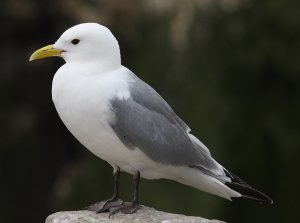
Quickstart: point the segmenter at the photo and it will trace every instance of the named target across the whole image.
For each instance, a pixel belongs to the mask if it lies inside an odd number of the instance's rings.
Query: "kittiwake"
[[[56,56],[62,57],[66,63],[60,67],[53,78],[52,89],[52,98],[56,109],[62,121],[75,138],[89,150],[112,166],[115,180],[113,198],[90,206],[87,209],[99,212],[109,211],[113,214],[118,212],[132,213],[139,209],[138,190],[140,177],[148,179],[169,179],[230,200],[234,198],[245,198],[259,202],[269,204],[273,202],[270,198],[252,187],[218,163],[212,156],[208,148],[192,134],[187,124],[179,118],[165,100],[150,86],[137,77],[132,71],[121,65],[120,51],[118,42],[109,29],[99,24],[93,23],[85,23],[74,26],[65,31],[55,43],[42,48],[34,52],[30,57],[30,61],[47,57]],[[123,202],[119,195],[119,183],[120,171],[124,171],[133,175],[135,188],[133,202]]]

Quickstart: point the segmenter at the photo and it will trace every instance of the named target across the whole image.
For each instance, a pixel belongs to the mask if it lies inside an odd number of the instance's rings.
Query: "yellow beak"
[[[62,50],[60,49],[53,48],[53,45],[49,45],[39,49],[32,54],[29,60],[30,61],[31,61],[44,58],[49,57],[57,56],[61,56],[61,54]]]

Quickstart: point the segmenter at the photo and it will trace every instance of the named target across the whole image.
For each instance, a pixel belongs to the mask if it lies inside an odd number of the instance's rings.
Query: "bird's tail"
[[[241,198],[243,198],[255,201],[259,203],[266,204],[272,204],[273,202],[273,200],[261,192],[253,188],[248,184],[235,175],[228,171],[229,170],[224,169],[226,176],[230,178],[231,180],[231,182],[225,182],[224,184],[231,189],[241,194],[242,195]]]

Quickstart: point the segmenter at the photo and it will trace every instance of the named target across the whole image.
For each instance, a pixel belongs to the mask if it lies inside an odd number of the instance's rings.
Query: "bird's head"
[[[58,40],[54,44],[46,46],[36,51],[31,55],[30,60],[31,61],[48,57],[58,56],[63,58],[67,62],[92,62],[114,64],[120,64],[120,52],[118,42],[108,28],[99,24],[95,23],[84,23],[72,27],[64,32]]]

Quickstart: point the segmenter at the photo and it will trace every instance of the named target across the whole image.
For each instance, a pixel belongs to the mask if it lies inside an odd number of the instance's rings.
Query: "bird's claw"
[[[110,211],[109,217],[117,213],[130,214],[134,213],[142,207],[139,204],[131,202],[123,202],[121,205],[112,207],[109,208],[109,213]]]
[[[97,213],[101,213],[109,211],[110,213],[110,208],[114,207],[118,207],[122,205],[124,202],[119,198],[113,198],[103,201],[101,201],[84,208],[84,210],[87,210],[92,211]]]

